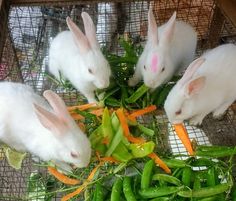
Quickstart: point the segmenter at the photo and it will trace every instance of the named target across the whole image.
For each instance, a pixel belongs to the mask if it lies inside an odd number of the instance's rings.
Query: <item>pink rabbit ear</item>
[[[166,24],[166,26],[164,30],[161,38],[160,39],[160,43],[164,45],[165,45],[171,42],[172,39],[174,34],[175,25],[176,15],[176,10]]]
[[[188,83],[185,89],[186,91],[184,92],[188,95],[186,96],[191,96],[196,94],[200,92],[203,87],[204,87],[206,78],[203,76],[201,77],[199,77],[193,80]]]
[[[71,118],[67,110],[67,108],[64,102],[57,94],[50,90],[45,90],[47,91],[44,91],[43,95],[47,100],[55,112],[62,121],[66,122],[70,122],[71,120]]]
[[[189,66],[185,72],[183,76],[179,81],[179,84],[181,84],[181,86],[184,86],[187,82],[191,80],[194,74],[205,61],[205,58],[201,58],[201,57],[197,59],[192,62]]]
[[[94,24],[91,18],[88,13],[84,12],[83,11],[81,15],[84,23],[84,25],[86,36],[89,42],[91,47],[96,48],[100,48],[99,44],[96,38],[96,29]]]
[[[77,46],[79,49],[81,53],[86,53],[90,48],[91,50],[91,48],[89,44],[87,37],[85,36],[79,28],[70,18],[71,17],[67,17],[66,19],[67,25],[70,30],[71,31]]]
[[[151,71],[154,73],[156,73],[158,69],[158,57],[155,53],[152,57],[151,64]]]
[[[157,44],[158,42],[158,32],[157,25],[155,19],[155,18],[152,11],[152,7],[150,6],[148,13],[148,41],[154,44]]]
[[[45,109],[38,105],[34,104],[35,111],[38,118],[41,124],[46,128],[52,131],[53,134],[62,135],[63,135],[68,131],[68,127],[67,126],[64,122],[59,119],[58,119],[56,115],[46,110]]]

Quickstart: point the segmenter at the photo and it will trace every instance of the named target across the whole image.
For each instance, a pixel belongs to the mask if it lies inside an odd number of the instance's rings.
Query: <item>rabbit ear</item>
[[[176,10],[166,24],[166,26],[162,34],[162,36],[160,40],[160,43],[164,45],[168,44],[172,39],[174,34],[175,25],[176,15]]]
[[[57,94],[50,90],[45,90],[47,91],[44,91],[43,95],[47,100],[55,112],[62,121],[66,122],[70,122],[71,119],[69,114],[67,110],[67,108],[64,102]]]
[[[52,133],[59,134],[57,135],[62,135],[66,133],[68,131],[68,127],[65,122],[62,121],[56,117],[56,115],[46,110],[40,106],[35,104],[34,105],[35,111],[38,118],[42,125],[46,128],[52,131]]]
[[[84,23],[85,33],[87,38],[89,42],[91,47],[96,48],[100,48],[99,44],[96,38],[96,29],[94,24],[91,18],[88,13],[84,12],[83,11],[81,15]]]
[[[81,53],[85,53],[90,49],[90,45],[87,38],[82,32],[79,28],[70,18],[71,17],[67,17],[66,19],[67,25],[70,30],[71,31],[77,46],[79,49]]]
[[[148,41],[154,44],[157,44],[158,42],[158,32],[157,25],[155,19],[155,18],[152,11],[152,7],[150,6],[148,13]]]
[[[182,85],[180,86],[184,86],[190,79],[191,81],[191,79],[194,74],[202,64],[203,63],[205,62],[205,58],[201,58],[201,57],[197,59],[192,62],[187,69],[184,74],[182,78],[181,78],[179,82]]]
[[[191,96],[196,94],[200,92],[200,90],[204,87],[206,78],[204,77],[206,76],[203,76],[199,77],[193,80],[188,83],[185,89],[185,94],[187,94],[187,96]]]

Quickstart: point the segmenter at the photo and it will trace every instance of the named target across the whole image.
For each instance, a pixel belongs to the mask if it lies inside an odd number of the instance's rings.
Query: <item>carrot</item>
[[[175,124],[174,127],[176,133],[182,142],[186,149],[189,153],[190,155],[194,155],[194,153],[191,142],[188,135],[187,131],[184,126],[183,124]]]
[[[161,167],[166,173],[170,174],[171,172],[171,171],[167,165],[154,153],[152,153],[148,155],[151,159],[153,159],[155,163]]]
[[[52,167],[48,167],[48,172],[60,181],[65,184],[74,185],[78,184],[80,182],[79,180],[70,178],[63,174],[59,172],[54,168]]]
[[[102,116],[103,114],[104,109],[103,108],[99,108],[101,109],[94,110],[89,113],[96,115],[97,116]]]
[[[61,201],[66,201],[77,195],[79,195],[83,189],[84,189],[87,185],[86,181],[84,184],[80,186],[77,190],[62,197]]]
[[[102,166],[104,162],[100,162],[91,172],[87,179],[84,182],[78,189],[71,193],[66,195],[63,197],[62,197],[61,201],[66,201],[77,195],[79,195],[89,183],[93,179],[95,174],[100,166]]]
[[[131,120],[139,116],[143,115],[147,113],[149,113],[156,110],[158,108],[154,105],[150,105],[152,106],[149,106],[143,109],[138,110],[134,112],[129,115],[129,119]]]
[[[108,136],[104,138],[101,143],[107,145],[109,144],[109,140]]]
[[[84,132],[85,132],[86,128],[84,123],[80,122],[77,123],[80,129]]]
[[[101,160],[101,161],[113,163],[117,163],[118,161],[112,157],[103,157],[99,159]]]
[[[88,104],[73,106],[67,107],[68,111],[72,111],[76,109],[78,109],[82,111],[82,110],[86,110],[92,108],[97,107],[97,104],[95,103],[88,103]]]
[[[118,117],[122,127],[124,135],[128,140],[129,142],[136,143],[140,144],[145,142],[146,141],[142,138],[139,138],[133,137],[130,133],[126,118],[124,114],[124,113],[123,109],[119,108],[116,112],[117,116]]]
[[[71,113],[72,118],[75,120],[81,120],[85,118],[81,115],[76,113]]]

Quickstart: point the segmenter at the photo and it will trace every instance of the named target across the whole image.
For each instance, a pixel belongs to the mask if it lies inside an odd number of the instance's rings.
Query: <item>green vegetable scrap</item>
[[[26,156],[26,153],[22,153],[15,150],[4,144],[3,143],[2,147],[8,162],[10,166],[17,170],[19,170],[21,168],[22,164],[23,161]]]

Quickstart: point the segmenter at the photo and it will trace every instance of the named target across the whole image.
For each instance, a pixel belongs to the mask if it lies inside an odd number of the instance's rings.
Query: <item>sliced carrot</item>
[[[103,108],[99,108],[101,109],[93,110],[89,113],[96,115],[97,116],[102,116],[103,114],[104,109]]]
[[[70,178],[63,174],[57,171],[58,170],[52,167],[48,167],[48,172],[60,181],[65,184],[74,185],[78,184],[80,182],[79,180]]]
[[[77,123],[80,129],[84,132],[86,131],[86,128],[84,123],[80,122]]]
[[[167,165],[154,153],[152,153],[148,155],[151,159],[153,159],[155,163],[161,167],[166,173],[170,174],[171,172],[171,171]]]
[[[116,112],[118,118],[120,122],[123,129],[124,136],[126,137],[128,141],[133,143],[140,144],[144,143],[145,141],[145,139],[138,137],[133,137],[130,133],[126,118],[124,114],[123,109],[119,108]]]
[[[87,104],[86,104],[74,106],[67,107],[68,111],[72,111],[76,109],[78,109],[82,111],[82,110],[86,110],[92,108],[97,107],[97,104],[95,103],[89,103]]]
[[[72,118],[75,120],[81,120],[85,118],[81,115],[76,113],[71,113]]]
[[[175,124],[174,127],[176,133],[185,147],[187,151],[188,151],[190,155],[194,155],[194,153],[191,142],[188,135],[187,131],[183,124]]]
[[[61,201],[67,201],[74,197],[75,196],[80,194],[84,189],[87,185],[86,181],[84,184],[80,186],[77,190],[62,197]]]
[[[107,145],[109,144],[109,140],[108,136],[104,138],[103,139],[101,143]]]
[[[80,194],[89,183],[93,179],[96,172],[97,172],[98,168],[104,164],[105,163],[101,161],[91,172],[88,177],[84,182],[78,189],[71,193],[66,195],[63,197],[62,197],[61,201],[66,201],[74,197],[75,196]]]
[[[118,161],[112,157],[103,157],[99,159],[101,160],[101,161],[113,163],[117,163]]]
[[[129,115],[129,119],[133,119],[139,116],[143,115],[147,113],[149,113],[156,110],[158,108],[154,105],[150,105],[152,106],[149,106],[145,108],[138,110],[134,112]]]

